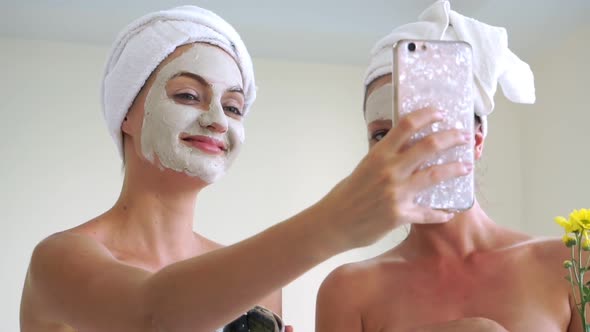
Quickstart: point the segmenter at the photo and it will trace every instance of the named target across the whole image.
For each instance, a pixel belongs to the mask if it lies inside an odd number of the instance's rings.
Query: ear
[[[133,136],[139,133],[143,122],[144,112],[144,106],[147,95],[152,83],[151,75],[145,86],[141,88],[137,95],[133,101],[121,125],[121,130],[124,135]]]
[[[142,121],[143,116],[143,109],[144,97],[141,91],[140,93],[133,102],[126,115],[121,125],[121,130],[123,135],[134,136],[138,131]]]
[[[124,134],[131,135],[132,135],[133,131],[133,129],[129,120],[129,116],[127,115],[126,115],[121,125],[121,130]]]
[[[484,147],[485,138],[483,132],[482,125],[478,124],[475,131],[475,137],[474,154],[475,160],[480,160],[482,156]]]

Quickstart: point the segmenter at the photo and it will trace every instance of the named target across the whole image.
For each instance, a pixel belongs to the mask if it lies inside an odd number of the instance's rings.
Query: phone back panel
[[[417,40],[402,40],[395,45],[393,50],[394,122],[408,113],[424,108],[429,107],[439,110],[444,114],[444,121],[433,125],[417,133],[411,140],[411,144],[435,132],[446,129],[456,128],[473,133],[474,129],[473,79],[472,68],[472,53],[470,45],[464,42]],[[445,181],[420,193],[415,199],[418,204],[436,209],[459,211],[468,209],[474,204],[474,186],[473,171],[468,175]],[[457,161],[474,163],[474,146],[472,138],[471,144],[453,148],[438,155],[421,166],[421,169],[436,165]]]

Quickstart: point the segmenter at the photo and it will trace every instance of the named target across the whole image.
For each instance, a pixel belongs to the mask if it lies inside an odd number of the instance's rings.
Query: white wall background
[[[0,266],[0,317],[3,331],[18,331],[18,314],[21,289],[29,258],[35,244],[47,235],[76,225],[108,209],[116,199],[121,183],[120,161],[103,123],[98,97],[100,77],[107,48],[79,44],[13,39],[0,39],[0,201],[0,216],[2,220]],[[200,198],[195,229],[223,243],[238,241],[294,214],[315,202],[351,171],[368,149],[361,110],[363,67],[289,62],[279,60],[255,59],[259,97],[247,122],[247,143],[229,175],[205,191]],[[491,216],[503,225],[537,234],[559,235],[559,229],[552,225],[552,217],[576,207],[590,207],[588,170],[590,163],[588,150],[590,114],[588,95],[590,29],[586,24],[564,42],[559,42],[548,52],[529,59],[537,76],[539,104],[533,107],[511,105],[500,98],[491,125],[485,158],[479,166],[480,200]],[[365,258],[390,248],[403,238],[404,230],[399,230],[373,247],[343,254],[317,267],[287,287],[284,296],[284,319],[299,331],[313,331],[316,291],[325,275],[343,262]]]
[[[537,87],[538,105],[521,114],[522,131],[521,131],[523,175],[525,226],[531,233],[544,235],[555,234],[555,226],[547,222],[548,217],[567,214],[574,208],[590,207],[590,44],[590,22],[587,22],[563,39],[550,41],[553,45],[550,51],[538,55],[533,64],[537,78]]]

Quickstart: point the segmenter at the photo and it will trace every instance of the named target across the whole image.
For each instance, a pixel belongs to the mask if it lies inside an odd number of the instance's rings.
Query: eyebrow
[[[212,84],[207,81],[206,79],[199,75],[193,73],[187,72],[180,72],[172,77],[172,78],[181,77],[187,77],[197,81],[203,85],[204,85],[211,89],[212,88]],[[244,96],[245,94],[241,86],[236,85],[226,89],[226,92],[231,92],[238,93]]]
[[[244,96],[245,96],[245,94],[243,90],[240,86],[233,86],[226,90],[226,92],[231,92],[238,93]]]

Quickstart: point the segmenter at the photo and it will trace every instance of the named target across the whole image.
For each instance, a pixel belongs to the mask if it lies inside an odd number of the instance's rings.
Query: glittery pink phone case
[[[472,53],[470,45],[464,42],[428,40],[401,40],[393,48],[394,121],[411,112],[430,106],[444,113],[444,121],[433,125],[421,131],[411,138],[412,143],[417,141],[434,132],[447,129],[456,128],[473,133],[474,127],[473,81],[472,66]],[[459,211],[468,209],[474,204],[474,185],[473,172],[465,176],[445,181],[420,193],[416,198],[418,204],[440,210]],[[421,169],[436,165],[457,161],[474,163],[473,141],[470,144],[453,148],[438,155],[421,166]]]

